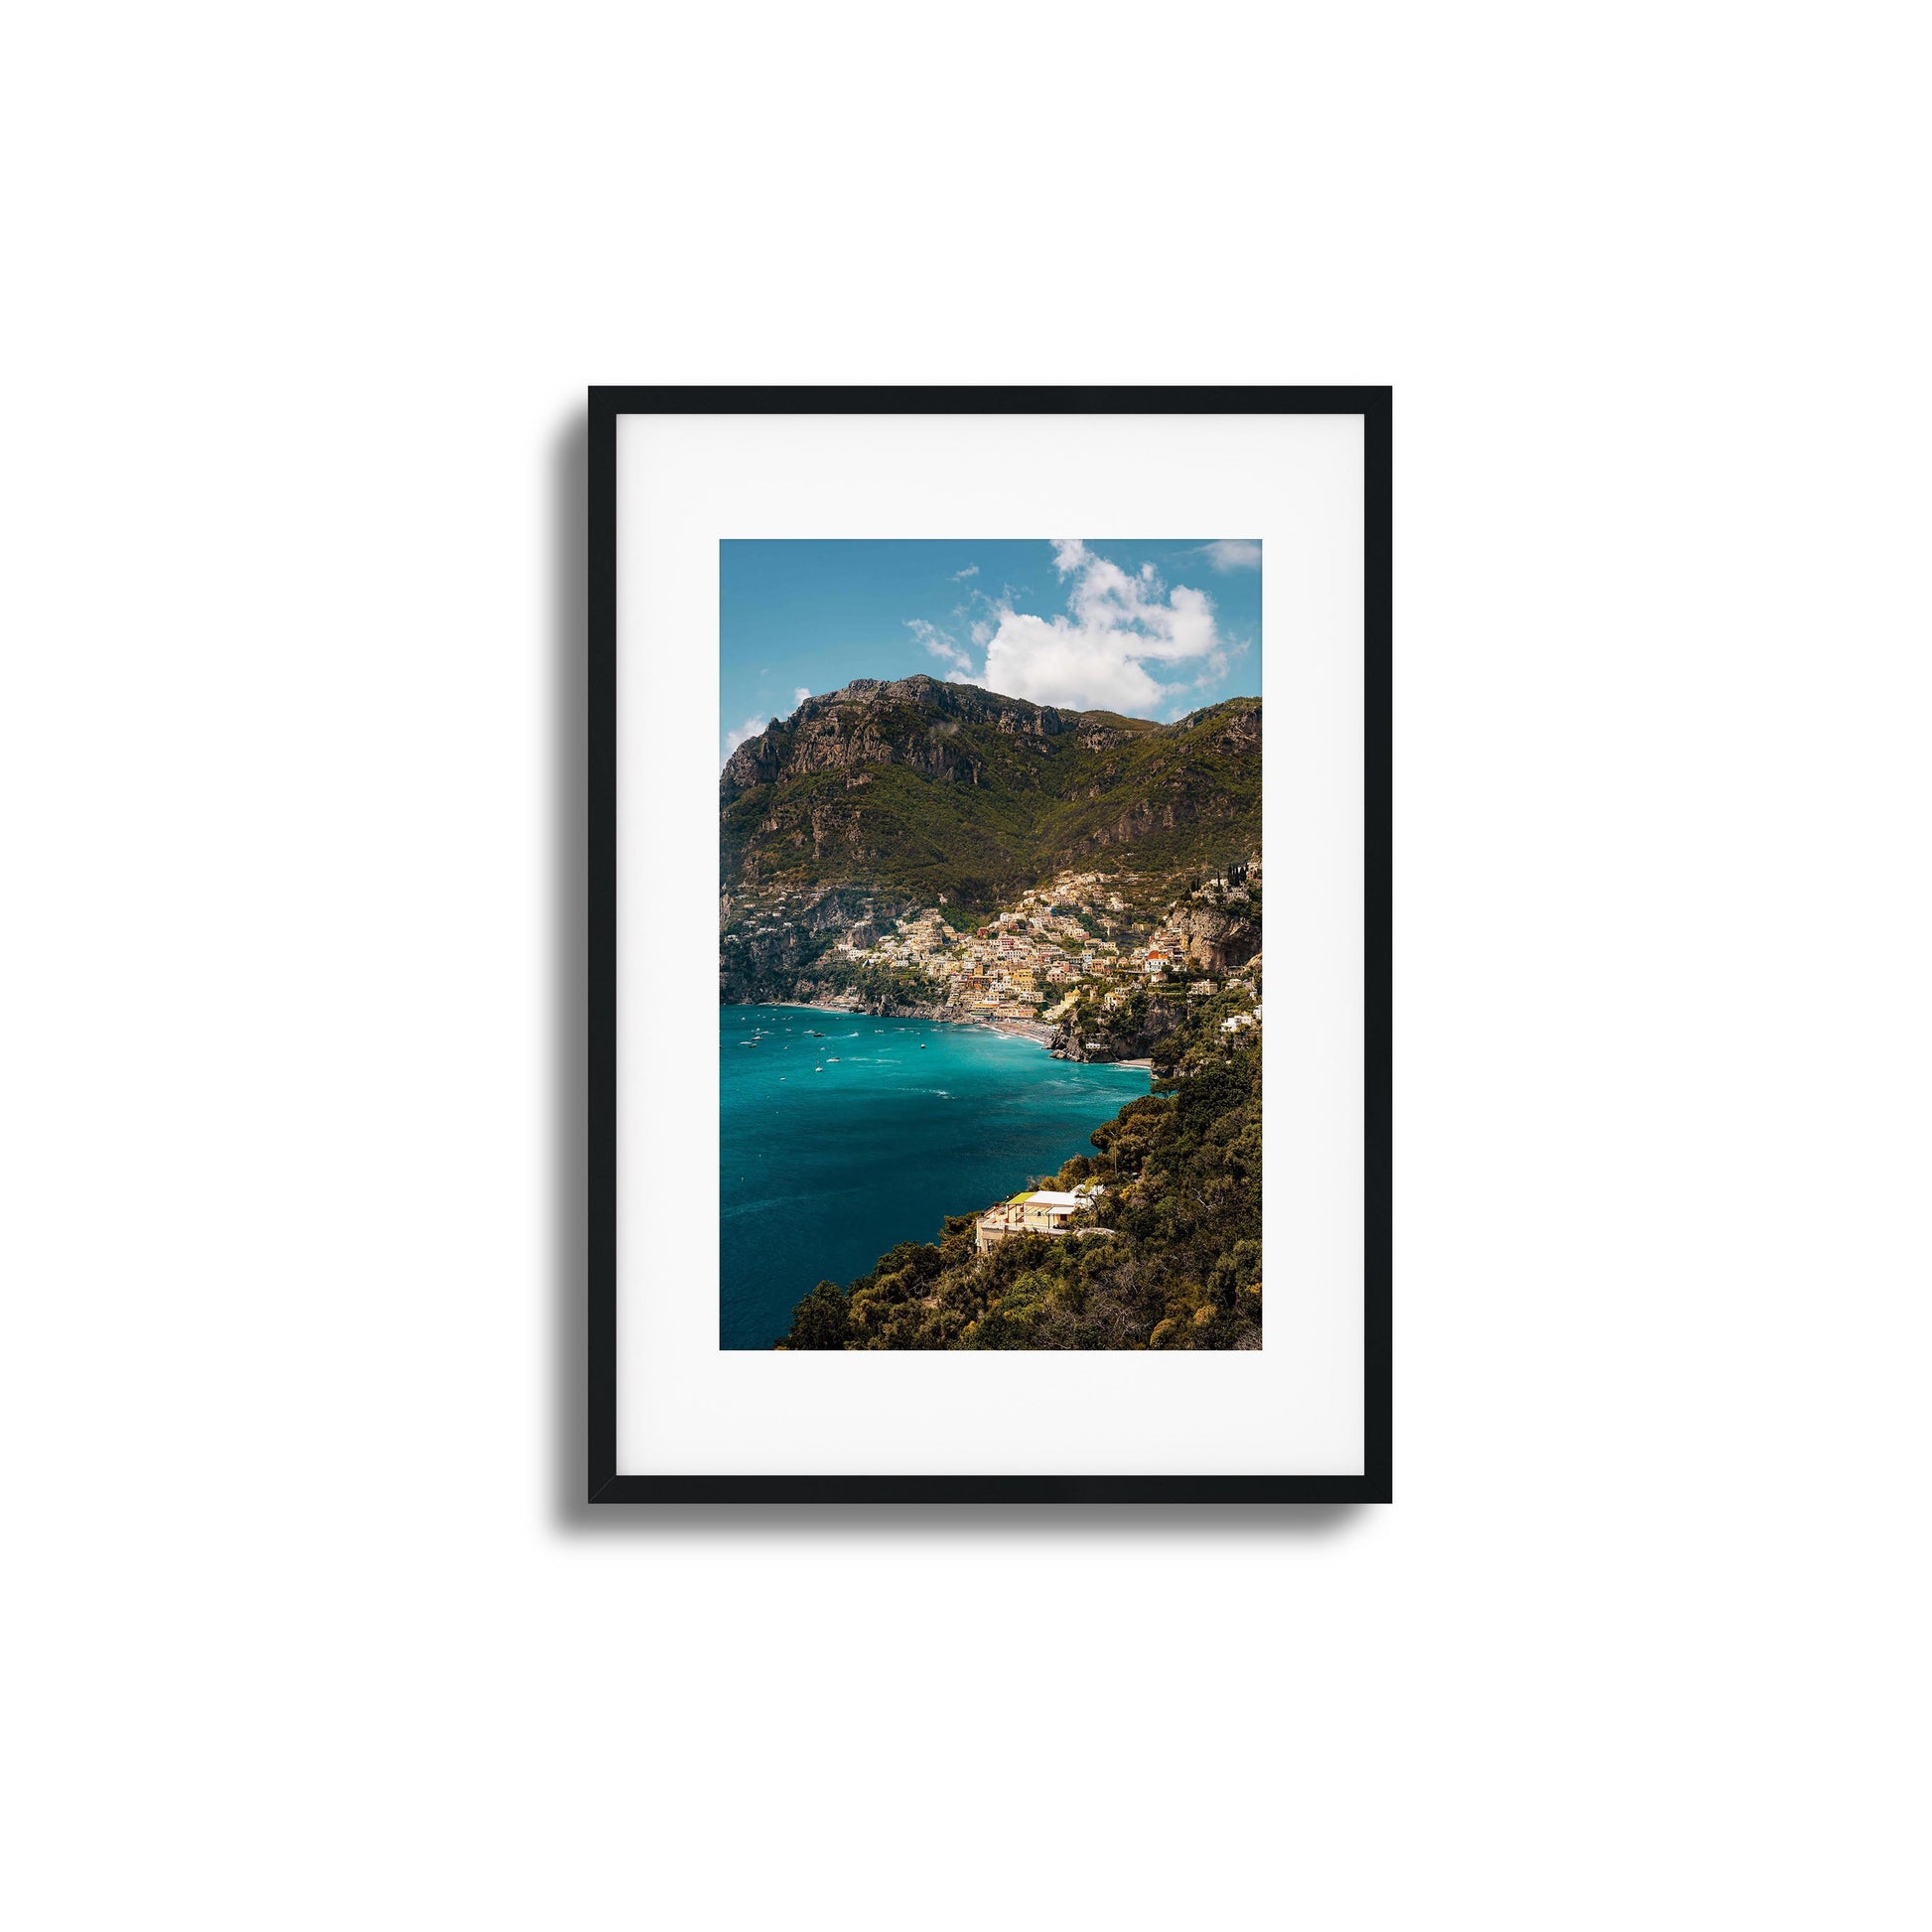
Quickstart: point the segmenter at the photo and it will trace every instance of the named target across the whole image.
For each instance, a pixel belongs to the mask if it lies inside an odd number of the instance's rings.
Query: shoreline
[[[1051,1040],[1059,1029],[1046,1023],[965,1017],[944,1013],[914,1009],[877,1015],[863,1008],[790,1001],[773,1000],[747,1002],[720,1002],[720,1010],[756,1006],[820,1013],[832,1016],[922,1020],[935,1024],[975,1027],[1032,1041],[1050,1053]],[[1151,1083],[1155,1064],[1150,1056],[1141,1056],[1107,1060],[1065,1060],[1065,1064],[1113,1066],[1148,1073]]]
[[[1058,1029],[1046,1023],[976,1017],[915,1009],[899,1013],[874,1014],[861,1007],[775,1000],[751,1002],[720,1002],[721,1010],[726,1007],[757,1005],[854,1017],[919,1019],[938,1024],[978,1027],[1011,1036],[1029,1039],[1048,1052]],[[1113,1065],[1153,1073],[1152,1058],[1127,1058],[1073,1063]]]
[[[1031,1039],[1036,1047],[1051,1047],[1058,1027],[1045,1025],[1045,1020],[982,1020],[952,1013],[926,1013],[912,1006],[903,1013],[870,1013],[866,1007],[827,1007],[812,999],[720,999],[719,1007],[791,1007],[800,1013],[831,1013],[868,1020],[931,1020],[935,1026],[982,1026],[991,1034],[1005,1034],[1014,1039]],[[1131,1066],[1133,1060],[1095,1060],[1095,1066]]]

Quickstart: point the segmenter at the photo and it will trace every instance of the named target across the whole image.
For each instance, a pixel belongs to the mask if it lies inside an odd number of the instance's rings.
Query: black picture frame
[[[1386,386],[929,387],[593,386],[589,392],[588,884],[589,922],[588,1090],[589,1501],[600,1504],[1378,1503],[1391,1501],[1391,519],[1392,390]],[[1365,880],[1364,1292],[1364,1470],[1356,1475],[636,1475],[617,1469],[617,425],[624,414],[1358,414],[1364,422]]]

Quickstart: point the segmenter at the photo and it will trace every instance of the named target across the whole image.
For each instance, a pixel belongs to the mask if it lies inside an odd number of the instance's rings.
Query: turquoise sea
[[[975,1027],[779,1007],[720,1007],[721,1154],[720,1347],[766,1349],[788,1328],[792,1308],[823,1278],[845,1283],[869,1271],[882,1254],[901,1240],[935,1240],[944,1215],[977,1211],[1090,1148],[1088,1135],[1151,1084],[1144,1070],[1054,1060],[1035,1042]]]

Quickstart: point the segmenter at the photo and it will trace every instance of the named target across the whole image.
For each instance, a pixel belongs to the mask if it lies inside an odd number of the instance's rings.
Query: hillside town
[[[1112,1011],[1144,992],[1160,998],[1202,997],[1236,982],[1258,999],[1260,986],[1260,860],[1253,859],[1188,883],[1130,874],[1067,871],[1022,896],[1014,905],[973,924],[943,902],[885,919],[866,910],[816,949],[815,967],[915,976],[928,990],[933,1004],[961,1017],[1048,1030],[1084,1001]],[[753,946],[803,939],[808,928],[781,915],[792,908],[774,904],[766,918],[740,928]]]
[[[944,989],[944,1004],[973,1017],[1053,1024],[1085,996],[1097,996],[1103,1008],[1123,1004],[1138,987],[1197,997],[1214,993],[1231,977],[1259,987],[1261,954],[1225,944],[1225,933],[1258,896],[1261,866],[1257,859],[1203,882],[1156,915],[1151,932],[1134,904],[1150,882],[1131,876],[1065,871],[982,924],[961,931],[937,905],[892,921],[883,932],[870,921],[858,922],[833,948],[841,956],[915,970]]]

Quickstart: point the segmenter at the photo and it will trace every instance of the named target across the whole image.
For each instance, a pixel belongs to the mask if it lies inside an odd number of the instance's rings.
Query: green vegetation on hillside
[[[990,909],[1064,863],[1175,868],[1227,860],[1260,838],[1261,700],[1233,699],[1167,726],[1098,712],[1073,714],[920,676],[885,685],[862,683],[803,705],[734,753],[721,781],[721,870],[726,889],[866,885],[933,902],[941,891],[961,907]]]
[[[859,1008],[873,1013],[943,1006],[949,989],[916,967],[837,953],[829,937],[815,938],[794,965],[750,965],[734,970],[731,985],[735,1004],[785,1003],[806,992],[820,1002],[855,994]]]
[[[1101,1178],[1107,1189],[1089,1216],[1094,1232],[1016,1237],[977,1255],[974,1215],[947,1217],[936,1244],[902,1243],[847,1288],[823,1281],[797,1308],[782,1349],[994,1348],[1043,1349],[1253,1348],[1261,1346],[1261,1056],[1259,1027],[1226,1032],[1221,1022],[1251,1008],[1244,996],[1231,994],[1192,1001],[1157,1058],[1155,1092],[1130,1102],[1092,1134],[1094,1156],[1073,1156],[1045,1185]]]

